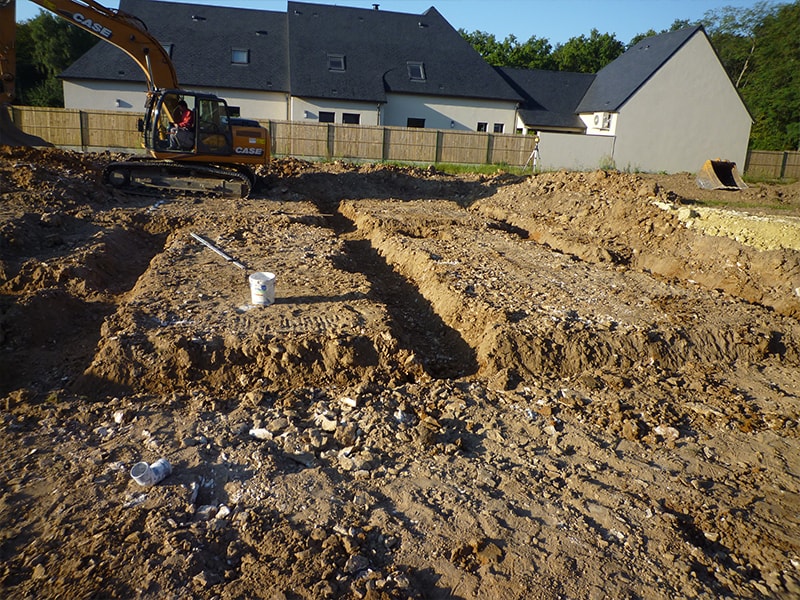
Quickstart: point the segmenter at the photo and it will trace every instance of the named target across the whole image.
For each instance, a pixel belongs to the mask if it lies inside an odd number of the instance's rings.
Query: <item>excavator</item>
[[[185,90],[179,87],[175,68],[167,51],[136,16],[102,6],[93,0],[32,0],[36,4],[120,49],[133,59],[146,75],[147,87],[144,116],[138,123],[147,155],[114,162],[105,167],[102,177],[104,182],[118,188],[150,187],[203,192],[227,197],[246,197],[255,185],[254,167],[268,164],[270,157],[270,133],[256,121],[229,117],[226,100],[211,94]],[[31,145],[29,136],[18,129],[9,116],[8,110],[15,95],[15,67],[16,11],[15,0],[0,0],[0,144]],[[176,109],[182,101],[193,111],[193,124],[190,139],[177,146],[170,135]]]

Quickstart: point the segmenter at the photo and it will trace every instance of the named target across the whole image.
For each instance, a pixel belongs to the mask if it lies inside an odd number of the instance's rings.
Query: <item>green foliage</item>
[[[751,135],[752,149],[779,150],[800,149],[800,0],[790,4],[781,6],[754,28],[755,45],[750,73],[740,90],[755,120]]]
[[[616,165],[614,159],[609,155],[602,155],[599,161],[598,168],[605,171],[611,171],[616,170]]]
[[[519,42],[514,35],[509,35],[502,41],[498,41],[494,35],[481,31],[475,31],[470,33],[460,28],[459,32],[488,63],[494,66],[503,66],[534,69],[554,69],[555,65],[551,57],[551,44],[545,39],[533,36],[523,43]]]
[[[63,94],[58,75],[93,46],[98,41],[96,37],[62,19],[41,10],[36,17],[17,25],[17,63],[18,99],[20,103],[36,106],[63,106]]]
[[[583,36],[573,37],[564,44],[558,44],[552,54],[558,70],[563,71],[594,73],[598,71],[621,55],[625,49],[624,45],[611,34],[600,34],[597,29],[592,29],[589,37]]]
[[[482,31],[468,32],[462,29],[458,31],[488,63],[495,66],[582,72],[596,72],[620,55],[626,47],[611,34],[600,34],[597,29],[592,30],[589,37],[583,36],[573,37],[564,44],[558,44],[554,50],[547,39],[533,36],[523,43],[519,42],[513,34],[500,41],[493,35]]]
[[[56,78],[47,78],[35,84],[33,88],[26,91],[26,104],[31,106],[64,107],[63,87],[60,81]]]

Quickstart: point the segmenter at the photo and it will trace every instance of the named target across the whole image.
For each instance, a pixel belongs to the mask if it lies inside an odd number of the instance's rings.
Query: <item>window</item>
[[[335,113],[333,112],[320,111],[319,116],[319,122],[324,123],[333,123],[335,118]]]
[[[337,71],[341,72],[346,71],[345,56],[341,54],[328,54],[328,69],[331,71]]]
[[[488,123],[484,122],[478,122],[476,131],[479,132],[486,132],[488,127]]]
[[[420,62],[412,62],[407,62],[408,74],[411,81],[425,81],[426,77],[424,67],[424,63]]]
[[[425,119],[417,118],[407,118],[407,127],[412,128],[425,128]]]
[[[504,131],[504,124],[502,123],[495,123],[493,126],[493,132],[496,133],[503,133]]]
[[[342,118],[342,124],[352,124],[356,125],[360,124],[360,114],[354,113],[343,113]]]
[[[231,60],[232,64],[244,65],[249,64],[250,60],[250,53],[249,49],[243,49],[231,48]]]
[[[241,115],[241,110],[239,106],[236,106],[228,105],[227,110],[228,116],[232,118],[239,118]]]

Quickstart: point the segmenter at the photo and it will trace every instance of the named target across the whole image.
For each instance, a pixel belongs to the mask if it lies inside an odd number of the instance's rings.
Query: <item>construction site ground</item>
[[[0,146],[0,589],[4,598],[293,599],[559,599],[800,598],[800,184],[754,184],[740,191],[698,189],[692,175],[627,174],[618,172],[450,175],[428,168],[275,160],[248,199],[122,192],[97,183],[102,166],[119,156]],[[141,487],[129,476],[132,465],[164,457],[173,473],[152,487]],[[260,270],[276,273],[275,304],[254,307],[247,276]],[[243,265],[245,270],[197,241],[194,232]]]

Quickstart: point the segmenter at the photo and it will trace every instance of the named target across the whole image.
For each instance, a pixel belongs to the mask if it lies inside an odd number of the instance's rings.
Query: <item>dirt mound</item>
[[[431,169],[277,160],[260,173],[260,191],[244,200],[129,195],[98,185],[97,175],[111,156],[0,147],[0,395],[0,445],[7,459],[0,488],[0,580],[5,597],[278,598],[788,598],[800,596],[799,479],[800,310],[799,187],[763,185],[733,193],[697,189],[691,177],[598,172],[453,176]],[[276,302],[268,307],[252,306],[247,276],[256,270],[277,273]],[[154,487],[140,488],[128,475],[133,464],[169,459],[173,473]],[[201,235],[247,268],[241,269],[198,242],[191,234]]]

